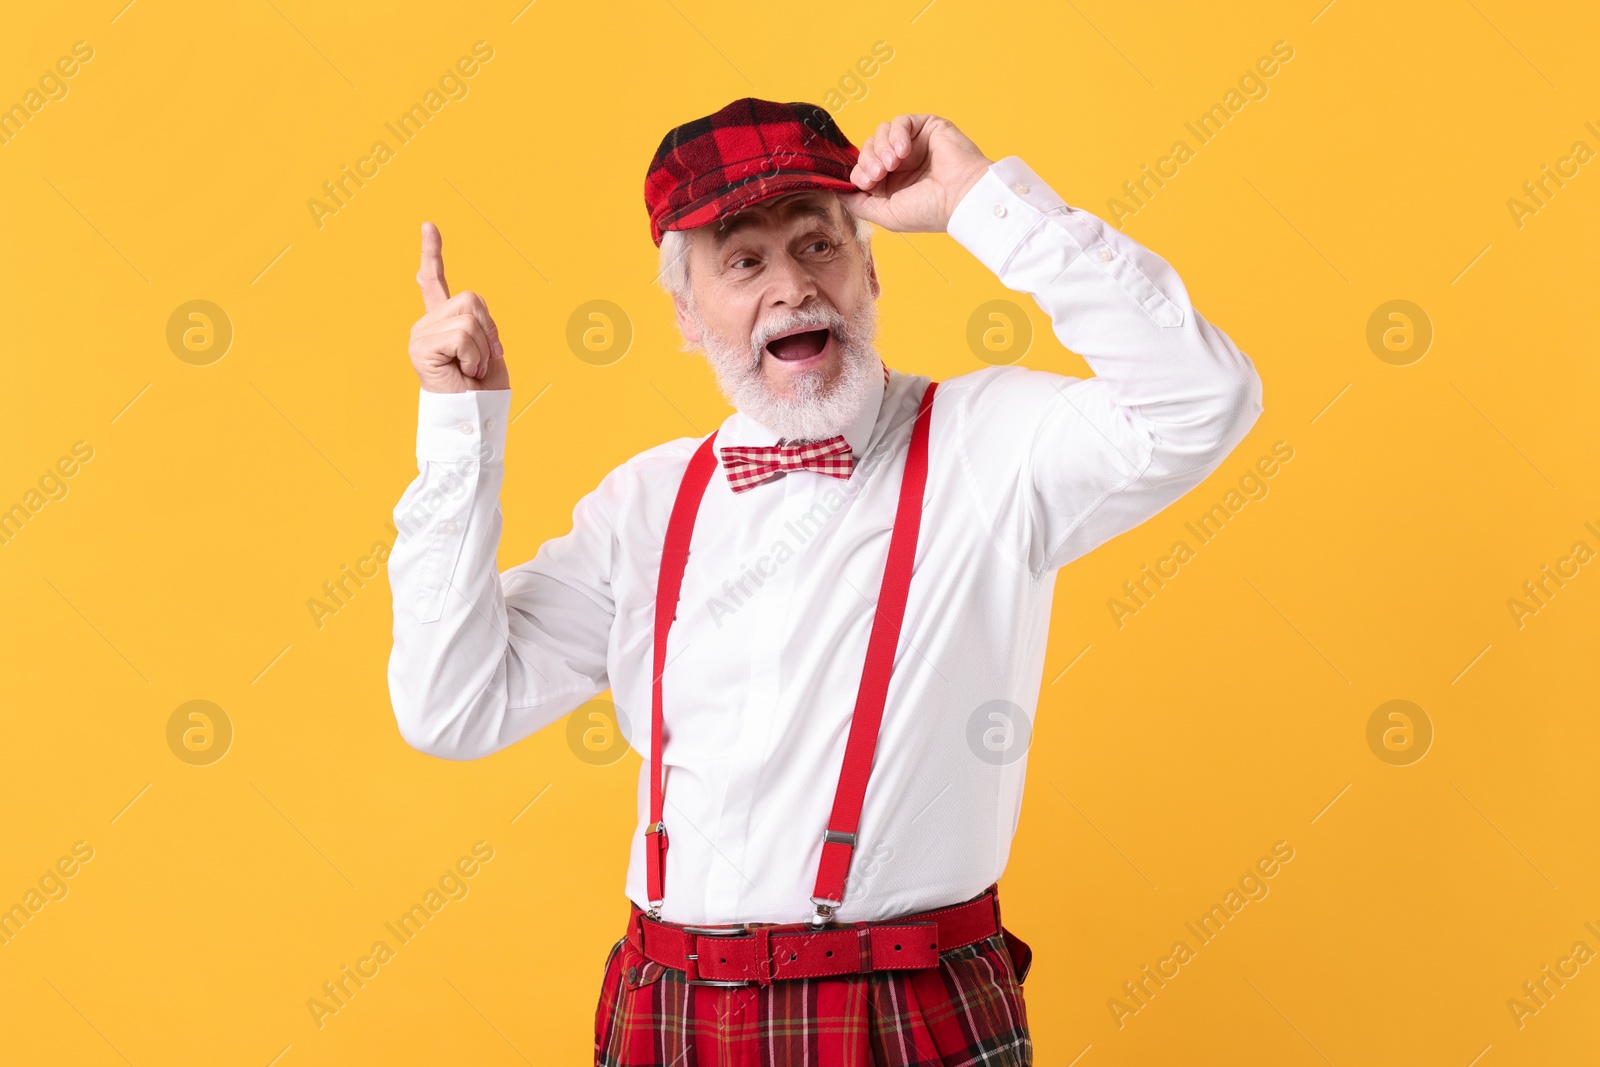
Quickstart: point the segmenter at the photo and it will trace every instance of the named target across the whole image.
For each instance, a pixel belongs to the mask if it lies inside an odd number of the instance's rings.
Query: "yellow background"
[[[1265,416],[1237,452],[1176,507],[1063,571],[1021,825],[1002,888],[1007,921],[1038,953],[1026,988],[1040,1064],[1578,1064],[1600,1055],[1600,963],[1590,962],[1519,1029],[1506,1002],[1600,926],[1595,704],[1600,565],[1591,562],[1519,628],[1506,602],[1600,526],[1594,329],[1600,162],[1590,162],[1519,228],[1506,203],[1600,125],[1595,13],[1586,5],[1471,2],[1174,4],[813,3],[790,9],[708,0],[428,4],[108,1],[10,10],[0,46],[0,105],[17,100],[79,39],[95,54],[0,152],[0,290],[6,337],[0,508],[16,503],[81,439],[95,454],[0,552],[0,646],[5,649],[0,905],[18,900],[79,840],[95,854],[0,952],[0,1061],[88,1064],[584,1063],[601,965],[625,918],[622,884],[638,757],[597,768],[576,758],[559,725],[485,761],[452,765],[408,750],[394,728],[384,680],[392,617],[382,576],[317,628],[305,603],[371,549],[414,470],[415,380],[406,358],[421,220],[441,225],[451,285],[484,293],[505,337],[515,386],[500,563],[510,567],[568,528],[572,503],[626,456],[671,437],[710,431],[728,411],[700,357],[679,352],[641,206],[644,167],[665,130],[744,95],[818,101],[881,39],[895,52],[835,116],[855,142],[903,110],[949,116],[993,158],[1019,154],[1071,203],[1099,213],[1280,39],[1295,56],[1124,228],[1177,267],[1197,307],[1251,355],[1265,380]],[[944,379],[982,366],[964,341],[971,310],[1007,291],[948,236],[878,234],[883,355],[894,366]],[[1120,1029],[1107,1005],[1278,840],[1296,850],[1270,887]],[[1121,629],[1105,604],[1280,439],[1295,459]],[[320,1030],[306,1005],[480,839],[495,859]],[[480,39],[495,56],[343,209],[316,226],[306,205]],[[564,338],[572,309],[598,298],[625,308],[636,334],[626,356],[604,367],[578,360]],[[180,362],[165,340],[173,309],[198,298],[223,307],[235,331],[230,351],[207,367]],[[1436,336],[1421,361],[1394,367],[1367,347],[1368,316],[1394,298],[1424,308]],[[1436,734],[1424,759],[1394,767],[1367,747],[1367,719],[1392,698],[1422,707]],[[191,767],[166,744],[173,709],[197,698],[224,708],[235,734],[223,760]],[[1086,374],[1024,297],[1038,333],[1027,366]]]

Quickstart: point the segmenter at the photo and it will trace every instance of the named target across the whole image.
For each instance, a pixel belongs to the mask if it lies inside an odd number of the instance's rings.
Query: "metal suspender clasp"
[[[647,848],[653,848],[658,851],[653,856],[659,856],[659,850],[667,839],[663,820],[659,821],[647,825],[644,832],[647,839],[653,835],[658,835],[655,842],[647,842]],[[660,899],[648,900],[649,907],[646,913],[650,919],[660,920],[660,908],[664,900]],[[662,880],[664,884],[664,874]]]
[[[842,905],[842,901],[834,900],[813,896],[809,899],[814,904],[816,911],[811,921],[814,927],[819,929],[826,926],[832,921],[835,909]]]
[[[814,896],[809,898],[816,908],[812,921],[813,927],[819,929],[829,924],[833,919],[834,911],[842,905],[842,901]],[[854,849],[857,835],[853,832],[845,832],[826,829],[824,835],[824,844],[839,844]]]

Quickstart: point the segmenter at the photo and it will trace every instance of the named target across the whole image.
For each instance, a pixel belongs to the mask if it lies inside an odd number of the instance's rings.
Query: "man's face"
[[[678,324],[686,339],[704,350],[727,397],[741,410],[788,438],[825,437],[842,430],[857,412],[874,377],[881,386],[881,369],[872,345],[879,282],[856,241],[835,194],[810,189],[762,201],[719,222],[690,231],[688,250],[692,304],[676,300]]]

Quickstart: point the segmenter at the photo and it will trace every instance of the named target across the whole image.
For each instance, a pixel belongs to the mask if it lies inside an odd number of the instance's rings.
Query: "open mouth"
[[[826,328],[794,332],[774,338],[766,346],[766,351],[779,360],[788,361],[802,361],[819,355],[827,346],[830,336],[830,330]]]

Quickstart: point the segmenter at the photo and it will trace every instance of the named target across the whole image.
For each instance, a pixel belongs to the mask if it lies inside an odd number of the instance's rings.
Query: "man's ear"
[[[700,331],[694,317],[689,311],[689,303],[680,296],[674,295],[673,300],[677,325],[686,342],[690,344],[697,344],[701,341]]]
[[[867,266],[867,273],[869,285],[872,297],[876,299],[881,295],[881,286],[877,274],[875,260],[869,259]]]

